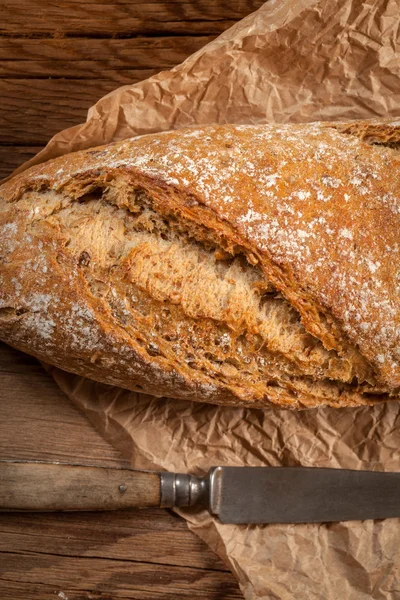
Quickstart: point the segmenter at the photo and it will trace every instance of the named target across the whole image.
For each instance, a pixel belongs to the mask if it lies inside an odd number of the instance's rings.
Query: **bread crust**
[[[246,126],[218,125],[148,135],[64,156],[28,170],[0,186],[0,339],[66,370],[105,382],[159,396],[169,396],[223,404],[274,405],[298,408],[315,405],[315,399],[306,396],[288,401],[280,391],[271,387],[267,396],[249,398],[200,372],[194,373],[182,365],[173,365],[159,357],[149,356],[114,319],[102,301],[89,293],[81,268],[70,260],[62,233],[50,225],[38,241],[29,234],[27,205],[19,201],[28,193],[36,194],[37,202],[48,189],[78,199],[119,176],[150,193],[160,205],[168,205],[177,217],[202,225],[255,259],[272,283],[300,314],[305,329],[339,354],[350,344],[369,365],[386,392],[382,397],[343,393],[325,402],[334,406],[367,404],[397,396],[400,385],[400,303],[398,299],[400,275],[399,241],[400,207],[399,154],[395,146],[400,140],[400,125],[389,121]]]

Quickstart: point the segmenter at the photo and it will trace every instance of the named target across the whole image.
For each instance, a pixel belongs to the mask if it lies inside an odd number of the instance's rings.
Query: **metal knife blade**
[[[322,468],[288,467],[216,467],[209,472],[209,510],[223,523],[250,524],[277,523],[306,523],[389,518],[400,517],[400,473],[391,473]]]

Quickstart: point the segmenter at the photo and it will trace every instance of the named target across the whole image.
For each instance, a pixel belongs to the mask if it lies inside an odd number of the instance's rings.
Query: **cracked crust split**
[[[355,406],[397,397],[398,378],[395,322],[399,319],[399,308],[392,294],[393,272],[399,265],[394,230],[398,220],[399,191],[389,175],[398,164],[396,129],[385,123],[323,124],[280,126],[217,126],[138,138],[61,158],[28,171],[0,188],[0,338],[57,366],[94,379],[153,394],[218,403],[299,408],[322,405]],[[370,313],[378,300],[392,319],[383,324]],[[370,346],[381,338],[381,350]],[[383,223],[388,223],[382,242]],[[382,243],[390,248],[382,253]]]

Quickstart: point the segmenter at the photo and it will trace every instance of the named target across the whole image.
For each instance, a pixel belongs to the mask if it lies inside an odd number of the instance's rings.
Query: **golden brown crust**
[[[202,375],[149,356],[121,327],[116,325],[106,307],[89,292],[79,267],[69,259],[64,238],[56,228],[42,224],[34,243],[28,238],[26,202],[20,210],[18,201],[30,190],[37,192],[50,190],[78,198],[118,176],[149,192],[161,206],[168,206],[179,218],[198,223],[259,261],[269,280],[300,313],[305,328],[323,342],[324,346],[341,354],[350,346],[372,369],[378,382],[395,397],[400,383],[400,313],[398,297],[399,266],[400,184],[397,176],[400,155],[394,148],[399,139],[400,126],[386,122],[356,122],[344,124],[317,123],[304,125],[216,126],[150,135],[68,155],[27,171],[0,187],[0,338],[67,370],[128,388],[142,387],[148,393],[220,403],[245,403],[247,398]],[[278,405],[303,406],[316,404],[312,396],[288,402],[279,390],[271,386],[267,396],[248,398],[252,406]],[[325,401],[334,406],[368,404],[378,398],[344,393]]]

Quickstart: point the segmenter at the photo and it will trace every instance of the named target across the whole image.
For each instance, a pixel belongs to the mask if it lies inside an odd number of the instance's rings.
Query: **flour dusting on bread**
[[[0,188],[0,338],[58,366],[95,379],[154,394],[216,402],[296,408],[326,404],[334,406],[360,405],[397,397],[400,380],[400,264],[398,238],[400,206],[399,155],[395,147],[400,137],[389,123],[370,123],[244,126],[224,125],[149,135],[70,155],[31,169]]]

